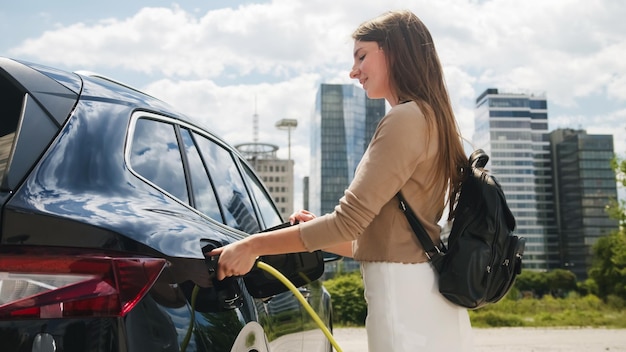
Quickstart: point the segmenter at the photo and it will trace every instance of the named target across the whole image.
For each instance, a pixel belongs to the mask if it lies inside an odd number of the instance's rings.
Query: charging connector
[[[205,261],[210,275],[211,275],[224,309],[234,309],[240,307],[243,303],[243,299],[237,282],[235,277],[228,277],[222,280],[217,280],[217,271],[219,256],[205,256]],[[337,352],[343,352],[337,343],[330,331],[302,294],[292,282],[279,271],[270,265],[262,261],[256,260],[255,267],[268,273],[280,281],[291,291],[325,335],[331,344]],[[202,240],[203,245],[202,252],[206,254],[217,248],[222,247],[221,243],[211,240]]]
[[[243,297],[241,291],[241,287],[236,277],[228,277],[221,280],[217,280],[217,269],[219,257],[217,256],[207,256],[206,254],[217,248],[221,247],[223,245],[217,241],[209,240],[202,240],[203,243],[207,243],[202,248],[202,252],[205,253],[205,262],[217,294],[218,298],[223,310],[230,310],[238,308],[243,305]]]

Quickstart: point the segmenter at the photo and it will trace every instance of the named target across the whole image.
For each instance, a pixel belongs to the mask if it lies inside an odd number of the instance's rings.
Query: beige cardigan
[[[438,180],[436,187],[426,188],[433,176],[433,172],[437,166],[434,162],[438,147],[437,143],[436,126],[433,126],[429,139],[426,120],[423,113],[414,101],[394,106],[381,120],[367,149],[356,170],[354,178],[333,212],[304,223],[299,224],[302,240],[307,250],[312,251],[347,241],[353,241],[353,256],[356,261],[415,263],[427,261],[426,257],[405,216],[399,208],[399,203],[395,195],[400,190],[435,243],[439,242],[440,227],[437,223],[443,213],[445,193],[440,191],[446,180]]]

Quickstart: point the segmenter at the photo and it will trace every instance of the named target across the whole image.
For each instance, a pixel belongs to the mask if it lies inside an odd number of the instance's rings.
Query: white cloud
[[[12,55],[45,58],[47,62],[54,64],[70,64],[88,68],[95,67],[116,67],[145,73],[177,78],[212,78],[231,71],[238,75],[257,73],[268,74],[278,77],[287,77],[294,72],[313,72],[328,64],[348,56],[344,50],[336,50],[349,42],[349,32],[338,16],[323,14],[299,16],[289,1],[280,4],[248,5],[233,9],[228,8],[211,11],[199,17],[178,7],[168,8],[144,8],[133,16],[125,19],[103,19],[94,24],[77,23],[45,32],[40,37],[27,40],[21,45],[11,50]]]
[[[275,122],[284,118],[297,119],[299,124],[297,131],[302,130],[306,131],[312,111],[319,82],[319,75],[307,74],[274,84],[266,83],[220,87],[210,80],[181,80],[175,81],[164,79],[151,83],[142,89],[148,93],[162,100],[173,103],[176,109],[196,119],[199,124],[215,132],[232,144],[252,141],[254,137],[253,130],[253,116],[256,110],[258,117],[258,142],[273,143],[282,147],[287,145],[287,134],[285,133],[284,140],[275,138],[279,131],[274,127]],[[293,140],[300,140],[299,132],[294,132]]]
[[[408,8],[414,10],[431,29],[444,64],[456,66],[478,78],[476,83],[506,88],[518,88],[548,91],[553,102],[574,107],[577,99],[599,91],[608,91],[609,96],[624,101],[626,97],[623,81],[626,64],[622,59],[626,53],[626,23],[621,16],[626,11],[626,5],[607,1],[590,2],[581,0],[543,1],[524,1],[496,0],[483,2],[446,0],[433,3],[425,1],[394,1],[390,3],[364,5],[359,1],[334,1],[322,0],[303,2],[279,0],[269,3],[244,5],[237,8],[225,8],[197,14],[176,6],[169,8],[144,8],[131,17],[120,19],[103,19],[93,24],[79,23],[50,30],[38,37],[27,40],[11,51],[14,55],[44,58],[47,62],[86,67],[113,67],[160,76],[183,79],[216,78],[222,75],[234,76],[263,74],[276,80],[287,79],[303,73],[320,72],[350,65],[350,33],[358,23],[390,8]]]
[[[100,72],[120,72],[146,76],[145,90],[200,119],[229,142],[238,143],[252,140],[252,118],[256,96],[259,119],[259,141],[274,140],[285,150],[286,138],[272,126],[280,118],[297,118],[300,124],[294,133],[293,154],[301,156],[308,150],[308,122],[319,82],[348,83],[348,69],[352,65],[350,32],[361,22],[390,9],[408,8],[414,11],[431,30],[444,67],[451,98],[463,135],[471,140],[473,132],[473,108],[475,97],[488,87],[511,91],[546,92],[549,102],[550,126],[581,128],[615,134],[615,151],[624,150],[624,103],[626,99],[626,37],[626,2],[575,0],[489,0],[485,1],[465,0],[395,0],[384,2],[317,0],[303,1],[275,0],[267,3],[243,5],[200,13],[177,5],[167,8],[145,8],[126,18],[106,18],[51,28],[39,36],[25,40],[9,51],[13,56],[48,64]],[[309,173],[304,161],[295,167],[301,176]]]

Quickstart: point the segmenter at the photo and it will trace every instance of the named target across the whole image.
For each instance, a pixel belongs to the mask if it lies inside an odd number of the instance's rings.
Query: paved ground
[[[626,329],[559,328],[551,329],[521,328],[492,328],[488,329],[474,329],[475,347],[475,352],[615,352],[626,352]],[[367,338],[364,328],[334,328],[334,336],[338,344],[344,352],[367,352]]]

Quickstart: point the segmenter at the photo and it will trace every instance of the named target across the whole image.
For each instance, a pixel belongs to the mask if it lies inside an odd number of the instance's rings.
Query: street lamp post
[[[288,134],[288,160],[291,160],[291,130],[296,128],[297,126],[297,120],[295,119],[282,119],[277,122],[276,121],[275,127],[282,130],[287,130]]]

